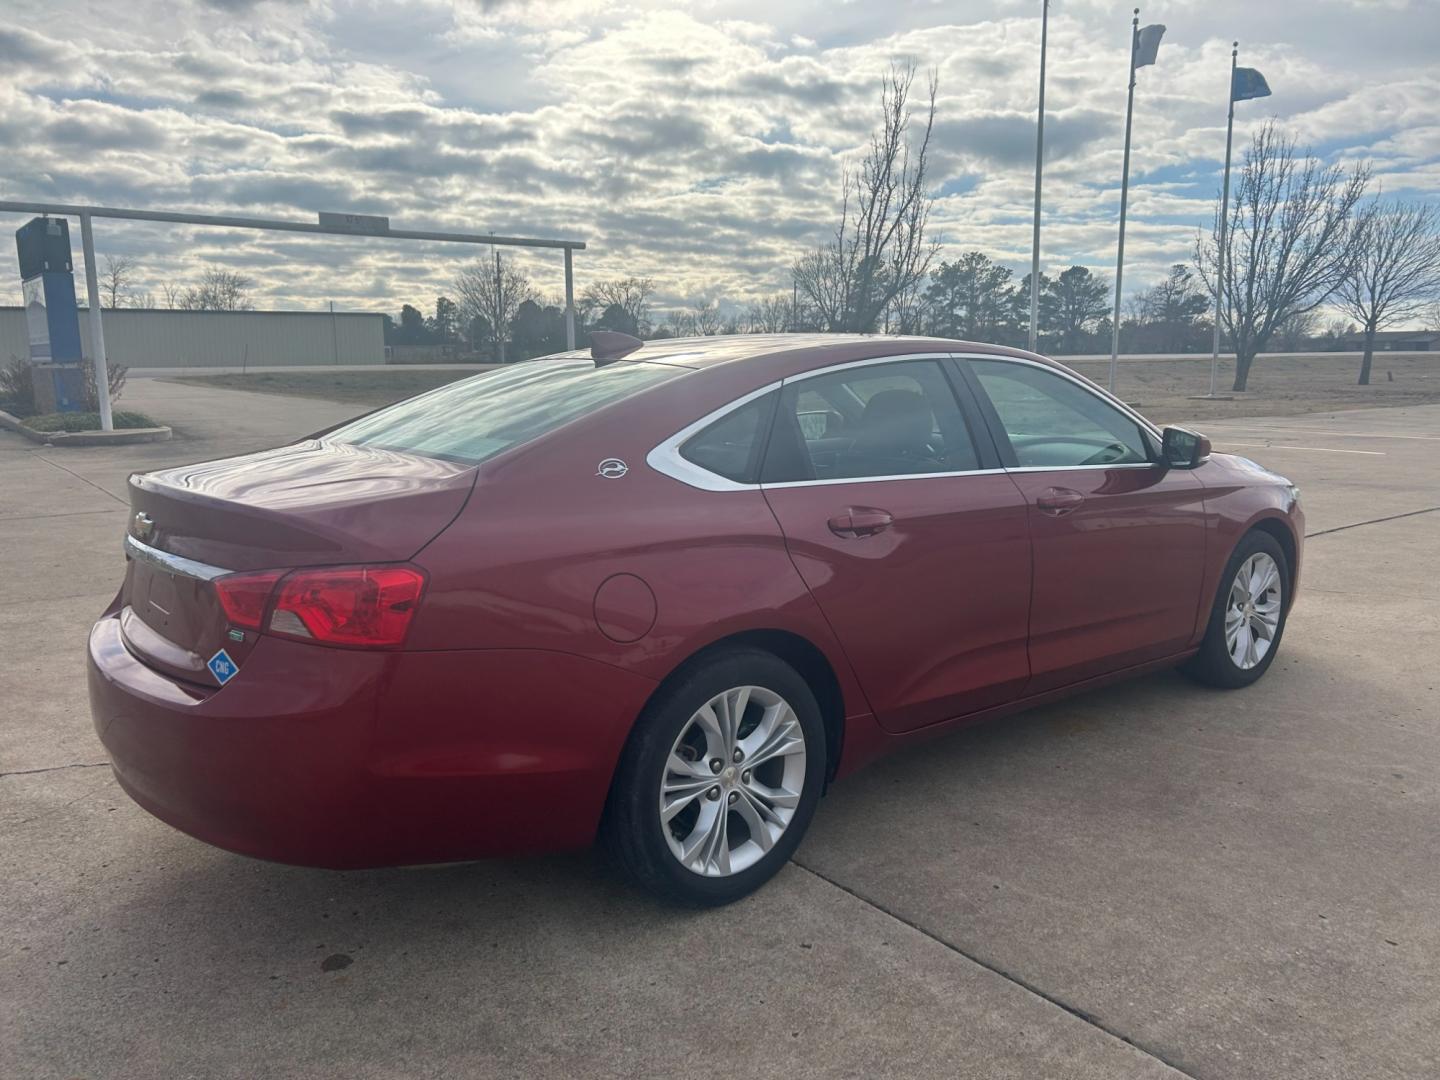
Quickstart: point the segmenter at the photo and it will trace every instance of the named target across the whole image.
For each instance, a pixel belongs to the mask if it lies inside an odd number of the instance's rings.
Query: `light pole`
[[[1216,269],[1216,287],[1209,397],[1215,398],[1217,394],[1218,363],[1221,337],[1221,315],[1227,254],[1228,202],[1232,153],[1233,125],[1235,110],[1235,74],[1238,55],[1238,40],[1232,43],[1232,62],[1228,111],[1226,144]]]
[[[1143,31],[1138,27],[1138,6],[1134,11],[1132,26],[1122,177],[1114,309],[1112,323],[1112,351],[1110,360],[1108,388],[1113,395],[1117,390],[1118,356],[1120,330],[1125,230],[1128,196],[1128,181],[1134,96],[1137,68],[1154,64],[1165,27],[1159,24],[1148,25]]]
[[[1028,347],[1032,352],[1037,350],[1038,338],[1038,312],[1041,208],[1043,161],[1043,135],[1045,104],[1046,51],[1048,31],[1048,12],[1049,0],[1042,0],[1042,25],[1040,59],[1039,88],[1032,236],[1031,284],[1028,341]]]

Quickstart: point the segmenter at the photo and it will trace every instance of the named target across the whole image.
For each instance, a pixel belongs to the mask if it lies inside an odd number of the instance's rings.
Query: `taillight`
[[[213,583],[225,614],[231,624],[253,630],[260,630],[267,602],[276,583],[284,574],[283,569],[250,573],[237,573],[216,578]]]
[[[292,571],[280,581],[267,629],[277,635],[335,645],[377,648],[396,647],[402,644],[426,582],[420,571],[410,567],[379,566],[305,569]]]

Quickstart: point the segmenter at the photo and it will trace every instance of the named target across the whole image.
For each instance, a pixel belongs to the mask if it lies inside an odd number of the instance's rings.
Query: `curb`
[[[168,441],[172,438],[172,429],[167,426],[126,429],[111,431],[96,430],[80,432],[39,432],[26,426],[20,419],[0,409],[0,427],[16,432],[36,443],[57,446],[100,446],[123,445]]]

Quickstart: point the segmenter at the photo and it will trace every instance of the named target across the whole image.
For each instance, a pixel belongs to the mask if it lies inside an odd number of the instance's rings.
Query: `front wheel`
[[[1254,683],[1267,671],[1278,650],[1288,612],[1288,564],[1283,550],[1275,538],[1266,533],[1254,530],[1243,537],[1225,567],[1201,649],[1184,667],[1185,672],[1204,684],[1226,688],[1240,688]]]
[[[823,724],[813,693],[798,673],[770,653],[738,649],[710,657],[661,691],[638,721],[615,777],[603,832],[608,845],[631,876],[647,888],[670,899],[701,906],[721,905],[745,896],[773,876],[795,850],[813,814],[823,782],[826,748]]]

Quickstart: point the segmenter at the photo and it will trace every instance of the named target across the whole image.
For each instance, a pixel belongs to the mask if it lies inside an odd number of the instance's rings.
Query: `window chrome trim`
[[[1152,468],[1161,463],[1153,461],[1090,465],[1040,466],[899,474],[869,477],[848,477],[755,484],[736,482],[709,471],[683,458],[679,448],[693,435],[763,395],[804,380],[854,368],[911,361],[978,360],[998,361],[1034,367],[1061,376],[1120,412],[1158,440],[1161,436],[1159,429],[1120,400],[1079,375],[1047,363],[1005,355],[985,353],[928,352],[874,357],[828,366],[789,376],[759,388],[710,412],[652,449],[646,456],[646,463],[654,470],[697,489],[726,492],[805,487],[1015,473],[1115,469]]]
[[[776,381],[735,399],[695,421],[652,449],[646,456],[646,463],[654,470],[695,488],[712,491],[741,491],[758,490],[760,485],[737,482],[705,469],[684,458],[680,452],[681,446],[695,434],[756,399],[780,388],[783,381]]]
[[[764,483],[759,485],[763,490],[834,485],[963,477],[983,475],[1003,475],[1009,470],[1002,468],[936,472],[922,472],[876,476],[858,476],[782,482]]]
[[[127,556],[134,559],[152,564],[169,573],[201,581],[209,581],[233,573],[232,570],[216,567],[169,553],[145,544],[127,534],[124,540],[124,549]]]

